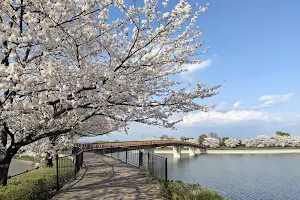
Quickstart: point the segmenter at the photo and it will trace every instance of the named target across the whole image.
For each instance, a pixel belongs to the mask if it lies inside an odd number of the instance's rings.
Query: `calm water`
[[[300,155],[296,154],[272,155],[202,155],[191,157],[184,154],[182,159],[175,159],[170,155],[163,154],[161,155],[168,158],[168,173],[169,179],[180,180],[190,183],[198,183],[204,187],[213,189],[223,196],[235,200],[300,200]]]
[[[31,163],[30,162],[26,162],[18,160],[15,160],[13,159],[10,166],[9,171],[9,175],[14,175],[25,171],[33,168]]]

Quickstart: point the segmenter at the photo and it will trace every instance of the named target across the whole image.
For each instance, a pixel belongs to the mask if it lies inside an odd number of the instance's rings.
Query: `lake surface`
[[[300,200],[300,154],[282,154],[254,155],[197,155],[193,157],[189,157],[187,154],[183,154],[183,157],[179,159],[174,159],[170,154],[161,154],[161,156],[168,157],[168,178],[172,180],[180,180],[189,183],[199,183],[201,186],[215,190],[222,196],[235,200]]]
[[[23,161],[19,160],[15,160],[13,159],[10,165],[9,172],[8,174],[11,176],[25,171],[28,170],[32,169],[33,167],[32,168],[32,163],[30,162]]]

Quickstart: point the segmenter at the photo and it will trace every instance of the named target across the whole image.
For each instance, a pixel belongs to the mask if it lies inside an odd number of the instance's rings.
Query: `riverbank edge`
[[[262,149],[242,150],[238,149],[226,150],[217,150],[219,149],[213,150],[210,149],[205,152],[199,150],[195,150],[195,154],[300,154],[300,149]],[[154,153],[161,154],[172,154],[173,152],[173,150],[156,149],[155,148]],[[189,152],[189,150],[182,150],[181,153],[184,154],[188,154]]]
[[[163,199],[167,200],[172,199],[179,199],[186,200],[193,199],[198,200],[202,199],[219,200],[228,200],[230,199],[221,196],[215,191],[211,189],[205,188],[198,184],[191,184],[187,183],[177,180],[173,181],[161,181],[160,184],[160,195],[161,193]]]

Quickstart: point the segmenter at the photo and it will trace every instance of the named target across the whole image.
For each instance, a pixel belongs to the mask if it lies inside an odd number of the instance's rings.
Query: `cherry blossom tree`
[[[185,0],[181,0],[173,7],[168,4],[168,0],[162,1],[152,0],[136,1],[110,0],[96,0],[92,1],[78,0],[51,1],[47,0],[1,0],[0,5],[0,138],[0,182],[6,186],[8,169],[12,158],[19,150],[44,151],[53,145],[61,147],[73,143],[78,137],[100,135],[126,128],[129,122],[136,122],[163,127],[172,128],[177,123],[168,119],[174,114],[198,110],[207,111],[208,106],[197,103],[193,100],[206,98],[216,95],[220,85],[213,86],[197,83],[194,89],[185,90],[183,82],[175,80],[178,75],[186,70],[185,65],[196,65],[201,63],[200,56],[206,52],[201,39],[203,32],[197,25],[198,18],[209,6],[191,5]]]
[[[240,140],[236,138],[229,138],[227,139],[226,139],[224,143],[226,145],[224,146],[231,147],[238,147],[236,146],[240,145]]]
[[[300,145],[300,137],[296,136],[284,136],[276,135],[274,136],[258,136],[254,139],[250,139],[248,138],[244,140],[243,140],[242,144],[243,144],[247,147],[299,147]]]
[[[216,147],[220,146],[220,140],[216,138],[209,137],[205,137],[207,138],[204,138],[204,142],[202,144],[206,146],[208,146],[212,148],[216,148]]]

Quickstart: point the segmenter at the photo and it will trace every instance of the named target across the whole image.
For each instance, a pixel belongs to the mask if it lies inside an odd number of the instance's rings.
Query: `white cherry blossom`
[[[226,139],[225,142],[224,142],[227,147],[238,147],[236,146],[240,145],[240,140],[236,138],[228,138],[230,139]]]
[[[250,139],[248,138],[242,141],[242,144],[246,146],[247,147],[300,147],[300,137],[298,136],[281,136],[275,135],[277,136],[258,136],[254,139]]]
[[[216,147],[220,146],[220,140],[216,138],[209,137],[205,137],[207,138],[204,138],[204,142],[202,144],[206,146],[208,146],[212,148],[218,148]]]
[[[168,1],[142,1],[137,4],[132,1],[114,0],[74,0],[55,1],[43,0],[5,0],[0,2],[0,135],[0,165],[9,164],[13,155],[22,150],[26,150],[39,153],[48,149],[54,149],[72,145],[79,136],[95,136],[127,128],[128,122],[136,122],[169,128],[173,128],[176,123],[168,119],[175,113],[199,110],[206,111],[208,106],[197,103],[193,100],[206,98],[216,95],[220,85],[212,86],[198,83],[194,90],[186,91],[184,84],[170,77],[183,73],[185,64],[197,64],[200,55],[207,50],[203,48],[202,31],[196,25],[200,13],[207,9],[206,5],[199,8],[191,5],[186,1],[181,1],[174,7],[167,7],[161,10],[162,5],[166,6]],[[0,168],[0,182],[5,185],[7,169]]]

